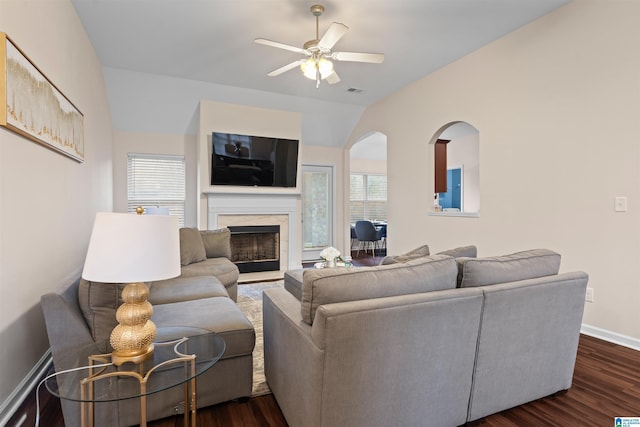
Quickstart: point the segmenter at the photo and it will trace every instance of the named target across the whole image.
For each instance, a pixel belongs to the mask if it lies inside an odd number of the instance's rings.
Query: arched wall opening
[[[430,139],[429,144],[430,148],[433,152],[434,188],[427,193],[433,200],[433,207],[428,213],[438,215],[467,216],[479,216],[480,209],[479,132],[477,128],[465,121],[455,121],[446,124],[439,128]]]
[[[347,169],[349,188],[346,194],[345,217],[347,218],[349,237],[352,251],[357,249],[359,242],[355,236],[354,223],[359,220],[368,220],[385,229],[385,236],[378,244],[378,250],[376,254],[383,254],[386,249],[387,205],[387,137],[384,133],[375,131],[366,134],[359,138],[347,149],[348,165]]]

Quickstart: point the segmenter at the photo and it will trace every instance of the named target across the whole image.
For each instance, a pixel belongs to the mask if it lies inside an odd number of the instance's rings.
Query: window
[[[386,175],[350,174],[350,221],[352,224],[359,220],[365,219],[370,220],[387,221],[387,179]]]
[[[128,212],[135,212],[136,206],[169,208],[170,215],[178,216],[180,227],[184,226],[185,206],[185,163],[184,156],[141,154],[130,154],[128,156]]]

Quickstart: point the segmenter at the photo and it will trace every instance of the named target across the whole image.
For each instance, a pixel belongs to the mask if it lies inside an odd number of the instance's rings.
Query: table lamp
[[[90,240],[82,276],[85,280],[109,283],[127,283],[122,292],[123,303],[116,312],[117,325],[111,333],[110,342],[113,349],[112,362],[117,365],[127,362],[141,363],[153,354],[153,344],[157,331],[155,324],[150,319],[154,309],[147,299],[150,290],[144,282],[168,279],[180,275],[180,255],[178,223],[177,217],[158,215],[141,215],[140,209],[137,214],[97,212]]]

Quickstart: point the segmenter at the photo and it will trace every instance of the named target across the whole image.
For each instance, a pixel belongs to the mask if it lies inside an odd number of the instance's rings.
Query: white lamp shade
[[[180,275],[180,249],[177,217],[158,215],[144,215],[98,212],[96,216],[90,240],[82,276],[85,280],[110,283],[121,283],[144,282],[167,279]]]

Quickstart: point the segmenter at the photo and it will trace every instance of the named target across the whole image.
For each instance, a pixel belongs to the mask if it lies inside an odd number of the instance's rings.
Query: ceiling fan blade
[[[341,81],[340,80],[340,79],[336,72],[335,71],[328,75],[325,80],[330,84],[335,84]]]
[[[268,76],[272,77],[277,76],[298,66],[304,62],[304,60],[300,59],[302,60],[295,61],[291,63],[277,69],[267,74]]]
[[[338,61],[366,62],[367,63],[382,63],[384,60],[384,54],[372,53],[343,52],[334,52],[331,54],[331,58]]]
[[[318,43],[318,49],[328,51],[332,49],[333,47],[348,30],[349,29],[346,25],[339,23],[333,22]]]
[[[261,38],[256,38],[254,41],[259,44],[287,50],[292,51],[297,53],[301,53],[306,54],[305,50],[301,48],[285,44]]]

